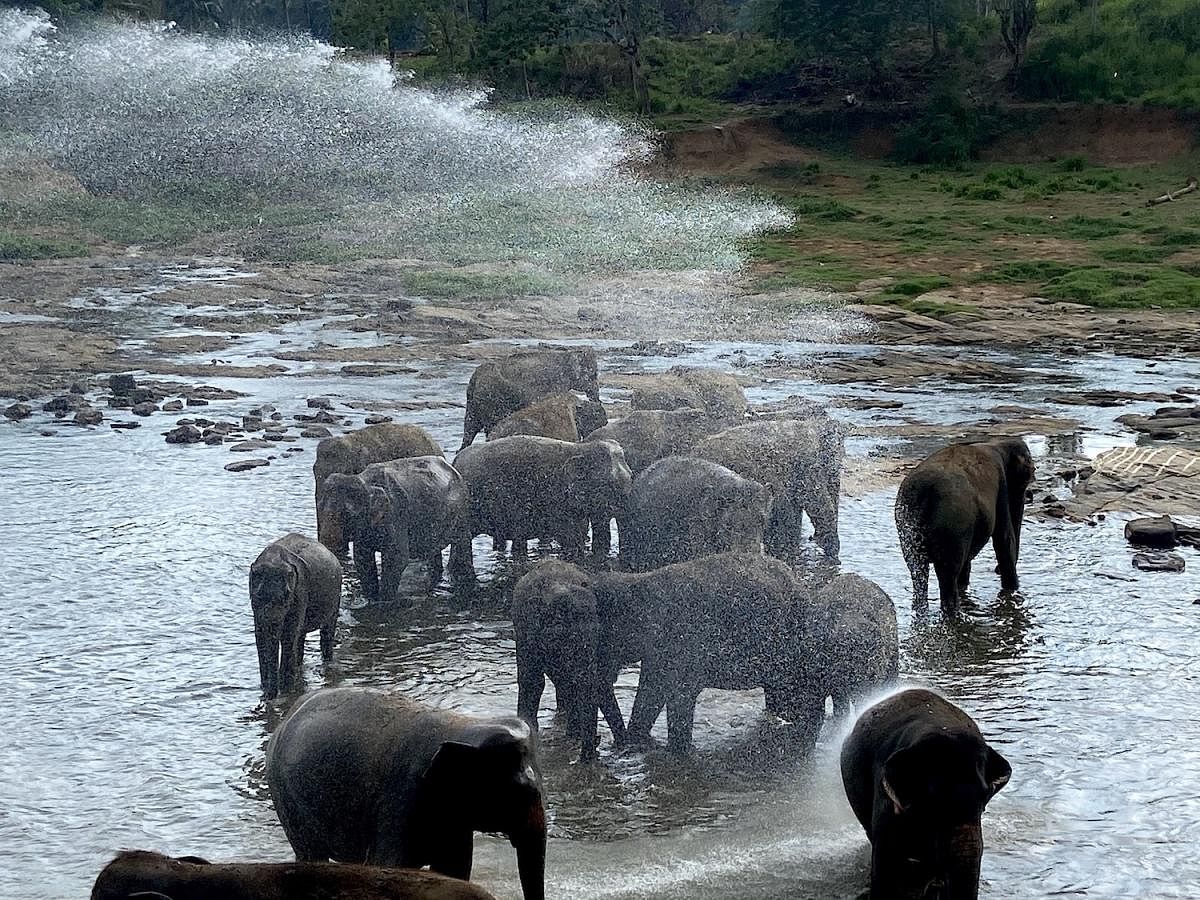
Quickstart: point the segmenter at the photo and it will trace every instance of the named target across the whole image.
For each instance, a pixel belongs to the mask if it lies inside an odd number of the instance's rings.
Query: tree
[[[774,4],[764,3],[759,5],[759,17],[766,30],[778,37],[792,40],[810,51],[860,57],[870,71],[872,83],[882,84],[886,50],[897,28],[912,15],[911,8],[894,0],[774,0]]]
[[[1025,56],[1029,38],[1036,24],[1037,8],[1037,0],[993,0],[993,6],[999,18],[1001,34],[1008,52],[1012,59],[1011,77],[1015,81]]]
[[[614,45],[626,61],[631,89],[634,94],[636,110],[643,115],[650,112],[649,91],[642,48],[643,37],[649,30],[652,9],[649,0],[583,0],[575,5],[576,25],[586,33],[590,33]]]

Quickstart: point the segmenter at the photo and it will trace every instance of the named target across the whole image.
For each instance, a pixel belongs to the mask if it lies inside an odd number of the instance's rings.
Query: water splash
[[[67,172],[94,194],[242,209],[244,219],[292,242],[318,240],[379,255],[410,256],[459,262],[528,261],[559,270],[704,267],[722,269],[737,266],[736,238],[782,224],[787,216],[774,205],[724,192],[696,192],[647,181],[633,170],[653,153],[652,137],[642,130],[564,107],[524,114],[488,109],[485,89],[430,90],[392,72],[384,61],[355,59],[327,44],[299,37],[253,40],[185,34],[170,26],[81,20],[55,29],[43,14],[8,10],[0,12],[0,131],[20,138],[54,168]]]

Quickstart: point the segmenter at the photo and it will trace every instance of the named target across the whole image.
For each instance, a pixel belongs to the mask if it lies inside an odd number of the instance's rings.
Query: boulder
[[[239,460],[228,464],[224,467],[226,471],[235,472],[243,472],[270,465],[267,459],[251,459]]]
[[[318,425],[310,425],[303,430],[300,436],[304,438],[311,438],[322,439],[333,435],[328,428]]]
[[[1175,573],[1184,571],[1186,565],[1184,559],[1178,554],[1166,552],[1145,552],[1136,554],[1133,559],[1133,565],[1139,570],[1149,572],[1170,572]]]
[[[307,407],[309,408],[325,410],[330,410],[333,408],[333,404],[330,399],[322,397],[307,398]]]
[[[65,394],[53,398],[42,405],[43,411],[55,413],[64,413],[75,410],[84,405],[83,399],[79,395]]]
[[[382,424],[394,421],[393,417],[380,414],[373,414],[366,417],[364,421],[366,425]]]
[[[87,426],[96,425],[100,424],[103,420],[103,415],[100,410],[89,406],[79,408],[74,417],[76,424]]]
[[[165,437],[168,444],[185,444],[198,443],[203,440],[203,435],[201,431],[193,425],[181,425],[166,433]]]
[[[162,404],[162,411],[181,411],[184,407],[184,402],[181,400],[172,400]]]
[[[210,400],[198,397],[188,397],[186,401],[187,406],[202,406],[209,405],[209,401]]]
[[[9,419],[16,421],[25,419],[31,416],[33,411],[29,404],[18,402],[7,407],[4,411],[4,416]]]
[[[1125,525],[1124,534],[1126,540],[1131,544],[1158,549],[1172,549],[1179,544],[1176,525],[1169,516],[1151,518],[1140,518],[1132,520]]]
[[[242,418],[242,430],[249,432],[263,431],[264,425],[261,417],[247,415]]]
[[[203,434],[204,443],[208,445],[221,445],[224,441],[224,435],[217,431],[211,430],[205,430]]]
[[[149,416],[158,411],[157,405],[153,401],[138,402],[132,407],[131,412],[136,415],[145,417]]]
[[[115,395],[129,395],[137,387],[135,377],[131,374],[115,374],[110,376],[108,382],[109,390]]]
[[[268,441],[257,439],[252,439],[233,444],[229,449],[232,452],[248,452],[262,449],[272,446]]]

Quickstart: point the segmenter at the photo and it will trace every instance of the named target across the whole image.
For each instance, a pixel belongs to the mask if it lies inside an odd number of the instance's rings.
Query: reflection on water
[[[288,859],[289,852],[263,786],[262,749],[279,710],[261,708],[245,583],[248,564],[265,543],[290,530],[312,531],[311,447],[251,476],[231,476],[216,464],[220,449],[165,446],[155,427],[132,432],[68,429],[43,439],[33,425],[0,427],[0,545],[6,548],[0,583],[7,613],[0,669],[0,706],[9,711],[0,755],[0,896],[81,897],[106,857],[122,846],[223,858]],[[905,679],[934,685],[971,711],[1014,767],[1014,778],[985,816],[984,896],[1196,897],[1200,871],[1194,850],[1200,835],[1200,694],[1196,642],[1196,571],[1116,583],[1095,573],[1131,570],[1118,521],[1098,527],[1031,520],[1023,544],[1023,593],[999,600],[989,550],[977,563],[971,603],[961,621],[915,620],[892,522],[894,488],[842,501],[843,566],[878,580],[898,602]],[[835,760],[845,723],[831,723],[815,760],[797,760],[763,714],[758,694],[706,691],[697,710],[697,756],[680,762],[661,752],[623,757],[604,747],[598,767],[579,766],[555,727],[553,691],[546,691],[544,767],[553,816],[548,878],[551,897],[854,897],[866,885],[867,845],[842,796]],[[423,700],[478,713],[512,713],[516,695],[512,628],[505,607],[517,569],[497,561],[481,538],[476,563],[490,587],[470,606],[441,591],[406,608],[363,605],[354,580],[347,580],[336,667],[321,672],[313,638],[307,661],[310,685],[336,681],[400,688]],[[409,383],[431,397],[459,398],[470,368],[453,364],[424,379],[392,378],[350,383],[325,376],[235,383],[257,396],[213,403],[206,415],[239,414],[264,400],[292,410],[314,393],[398,395]],[[476,877],[503,897],[519,896],[510,850],[500,841],[480,837]],[[986,385],[939,390],[930,415],[979,415],[1009,388]],[[461,411],[443,408],[411,414],[449,448],[458,442]],[[1089,449],[1088,438],[1035,442],[1036,453],[1068,458]],[[792,382],[778,390],[823,397],[827,387]],[[628,711],[637,677],[626,672],[617,688]],[[698,347],[716,361],[731,348]]]

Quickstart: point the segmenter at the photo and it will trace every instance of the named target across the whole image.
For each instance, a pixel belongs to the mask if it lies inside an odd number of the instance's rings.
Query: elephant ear
[[[173,900],[172,896],[156,891],[141,891],[134,893],[126,894],[126,900]]]
[[[387,524],[393,513],[393,501],[385,487],[371,486],[368,490],[368,519],[371,527],[381,527]]]
[[[892,804],[895,814],[900,815],[912,806],[924,791],[923,779],[925,778],[921,771],[921,756],[916,748],[910,747],[895,752],[885,762],[881,778],[881,788]]]
[[[989,746],[986,750],[986,758],[984,774],[984,778],[988,788],[988,795],[989,799],[1001,790],[1010,780],[1012,771],[1011,766],[1005,758]]]

